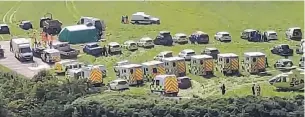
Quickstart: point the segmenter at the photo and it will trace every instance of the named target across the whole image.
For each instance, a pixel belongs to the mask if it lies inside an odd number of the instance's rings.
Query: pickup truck
[[[55,49],[59,50],[60,52],[61,58],[68,59],[76,58],[79,54],[80,52],[79,50],[72,48],[71,48],[70,44],[67,43],[69,42],[61,42],[57,41],[59,42],[55,42],[52,44],[52,48]]]

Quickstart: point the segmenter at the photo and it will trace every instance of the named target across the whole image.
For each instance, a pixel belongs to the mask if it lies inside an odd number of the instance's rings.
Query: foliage
[[[251,96],[240,98],[232,98],[210,99],[190,99],[172,100],[159,98],[152,96],[143,97],[141,96],[127,94],[123,95],[117,94],[110,94],[106,96],[95,96],[84,98],[79,99],[74,102],[70,105],[65,108],[68,113],[72,113],[71,117],[101,117],[99,116],[108,117],[152,117],[197,117],[205,115],[211,117],[219,117],[217,116],[226,117],[234,116],[243,117],[288,117],[292,116],[296,117],[300,117],[304,116],[303,111],[303,96],[296,96],[293,100],[285,99],[277,97],[269,98],[263,98]]]
[[[299,117],[304,116],[303,111],[304,110],[303,105],[304,96],[299,95],[292,99],[288,99],[276,97],[270,98],[253,97],[253,96],[233,98],[207,99],[201,99],[195,98],[191,99],[165,98],[161,98],[156,95],[147,93],[139,88],[132,88],[132,90],[123,92],[108,92],[102,91],[101,94],[90,94],[85,79],[76,80],[68,79],[59,81],[59,80],[47,71],[41,71],[38,75],[34,76],[39,80],[27,80],[14,74],[0,72],[0,116],[3,117],[83,117],[154,117],[195,117],[199,116],[212,117],[220,116],[225,117],[233,116],[252,117]]]

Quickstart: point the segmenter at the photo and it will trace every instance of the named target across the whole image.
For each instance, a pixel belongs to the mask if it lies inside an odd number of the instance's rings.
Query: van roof
[[[59,53],[60,51],[56,49],[45,49],[44,51],[48,53]]]
[[[125,41],[125,43],[137,43],[133,40],[127,40],[129,41]]]
[[[176,33],[175,36],[179,37],[184,36],[188,36],[186,34],[182,33]]]
[[[203,34],[207,35],[208,34],[202,31],[196,31],[195,34]]]
[[[107,44],[111,46],[112,44],[113,46],[116,45],[121,45],[119,43],[115,42],[111,42]]]
[[[186,60],[184,58],[178,57],[170,57],[162,59],[165,61],[173,61],[182,60]]]
[[[244,56],[265,56],[265,54],[261,52],[246,52],[245,51]]]
[[[160,61],[156,61],[152,60],[154,61],[150,61],[142,63],[142,65],[148,66],[160,64],[162,64],[164,63]]]
[[[138,64],[125,64],[127,65],[118,66],[121,68],[129,68],[142,67],[142,65]]]
[[[65,27],[67,30],[72,31],[76,31],[89,30],[95,29],[95,26],[79,25],[72,25],[74,26],[69,26]]]
[[[245,29],[244,32],[250,32],[257,31],[255,29]]]
[[[143,37],[139,40],[147,40],[145,41],[149,40],[152,40],[152,38],[148,37]]]
[[[174,75],[158,75],[154,78],[157,79],[164,79],[168,77],[177,77]]]
[[[265,32],[270,33],[278,33],[273,30],[269,30]]]
[[[17,44],[29,44],[30,42],[30,40],[25,38],[16,38],[11,40],[13,41]]]
[[[6,24],[0,24],[0,27],[5,26],[9,26]]]
[[[223,31],[219,32],[216,33],[223,34],[229,34],[229,32]]]
[[[195,56],[191,56],[191,58],[198,59],[212,59],[214,57],[207,55],[193,55]]]
[[[218,54],[219,57],[237,57],[239,56],[233,53],[224,53],[222,54]]]

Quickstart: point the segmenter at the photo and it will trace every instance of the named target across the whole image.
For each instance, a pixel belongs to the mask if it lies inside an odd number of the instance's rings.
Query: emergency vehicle
[[[217,65],[216,70],[220,71],[222,74],[227,75],[234,75],[239,73],[239,56],[233,53],[224,53],[222,54],[218,54]]]
[[[150,86],[150,89],[152,93],[156,92],[160,92],[161,94],[166,95],[177,96],[179,92],[178,81],[176,76],[174,75],[157,75],[155,79]]]
[[[76,69],[81,68],[85,65],[82,63],[80,63],[75,60],[63,60],[59,62],[56,62],[55,65],[55,69],[54,67],[55,73],[59,74],[66,73],[67,70],[70,69]]]
[[[168,57],[170,58],[165,58],[161,61],[165,63],[165,66],[166,74],[173,74],[177,76],[177,77],[181,77],[186,75],[186,68],[185,59],[180,57]]]
[[[106,73],[106,69],[104,65],[87,65],[89,66],[85,66],[81,68],[71,69],[68,70],[66,76],[66,77],[70,78],[74,78],[78,79],[80,78],[84,78],[88,79],[88,83],[89,83],[95,86],[101,86],[103,83],[103,78],[107,75],[103,73]]]
[[[153,81],[153,80],[156,76],[157,75],[162,75],[166,74],[165,68],[165,64],[163,62],[159,61],[150,61],[142,63],[144,74],[144,79],[147,81]]]
[[[266,70],[266,55],[264,53],[258,52],[245,52],[244,55],[244,60],[242,60],[242,69],[246,71],[248,73],[253,74],[257,74],[261,72],[265,72]]]
[[[142,65],[136,64],[126,64],[124,65],[117,66],[114,68],[116,75],[117,79],[123,79],[128,80],[126,81],[130,84],[128,85],[139,85],[143,84],[143,74]]]
[[[195,55],[191,57],[189,72],[192,74],[196,75],[201,76],[213,75],[214,73],[214,66],[213,57],[208,55]]]

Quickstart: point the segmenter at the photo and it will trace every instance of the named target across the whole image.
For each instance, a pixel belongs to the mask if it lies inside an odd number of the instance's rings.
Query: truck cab
[[[57,41],[52,43],[52,48],[59,50],[61,55],[61,58],[66,58],[70,59],[72,58],[76,58],[80,52],[78,51],[80,50],[77,50],[71,47],[71,45],[67,42],[61,42]]]
[[[17,39],[13,39],[11,40],[12,46],[13,51],[16,58],[22,62],[27,61],[33,61],[33,55],[32,50],[30,45],[30,41],[28,39],[22,38],[15,38]]]

